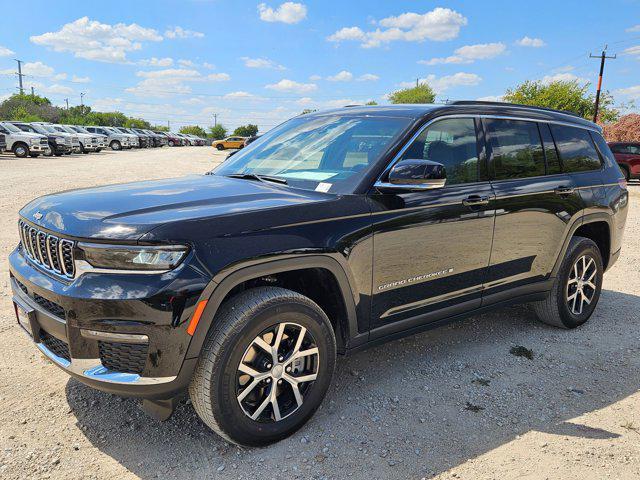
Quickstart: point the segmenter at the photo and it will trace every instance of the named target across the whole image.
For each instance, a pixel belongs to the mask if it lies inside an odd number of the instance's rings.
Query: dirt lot
[[[500,478],[539,478],[562,479],[640,478],[640,229],[640,184],[631,185],[632,198],[623,254],[613,269],[606,274],[600,306],[589,323],[576,331],[563,331],[539,324],[525,306],[505,309],[340,359],[334,382],[323,406],[309,424],[291,438],[267,449],[242,450],[226,443],[205,428],[188,402],[181,405],[170,421],[160,424],[144,416],[134,400],[122,399],[84,387],[43,358],[16,327],[9,289],[6,257],[18,241],[16,224],[18,208],[36,196],[65,189],[206,171],[225,156],[204,147],[181,148],[44,159],[19,160],[9,156],[0,157],[3,184],[0,193],[0,331],[0,477],[5,478],[308,478]],[[532,350],[533,359],[511,355],[510,348],[519,345]]]

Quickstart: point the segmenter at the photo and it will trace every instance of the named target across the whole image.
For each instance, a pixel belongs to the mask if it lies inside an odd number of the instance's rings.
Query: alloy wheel
[[[595,261],[590,255],[583,255],[577,259],[569,273],[566,289],[566,297],[567,305],[571,313],[578,316],[583,313],[585,304],[590,305],[593,300],[597,290],[595,282],[598,269]]]
[[[283,322],[270,327],[255,337],[245,352],[237,369],[236,392],[238,402],[245,414],[254,421],[265,422],[277,422],[291,415],[302,406],[305,396],[318,376],[319,362],[319,350],[311,332],[304,327],[295,323]]]

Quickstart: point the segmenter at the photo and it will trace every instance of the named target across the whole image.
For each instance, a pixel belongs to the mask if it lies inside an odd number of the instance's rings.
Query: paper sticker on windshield
[[[315,189],[315,191],[325,193],[329,191],[332,186],[332,183],[320,182]]]

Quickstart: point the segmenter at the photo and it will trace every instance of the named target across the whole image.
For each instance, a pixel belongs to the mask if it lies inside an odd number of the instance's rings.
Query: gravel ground
[[[623,253],[617,264],[606,274],[600,305],[589,323],[575,331],[564,331],[541,325],[526,307],[507,308],[340,359],[332,387],[316,416],[293,437],[268,448],[243,450],[228,444],[202,425],[188,401],[180,405],[173,417],[165,423],[154,422],[138,409],[136,401],[94,391],[73,380],[41,356],[16,325],[9,291],[7,256],[18,241],[16,224],[18,208],[34,197],[59,190],[140,179],[161,178],[208,170],[225,156],[205,147],[187,147],[171,149],[97,154],[60,158],[19,160],[9,156],[0,157],[3,185],[0,194],[0,385],[0,477],[5,478],[297,478],[545,478],[640,478],[640,296],[640,283],[638,238],[640,234],[639,184],[630,186],[632,197]],[[532,359],[509,353],[517,345],[532,350]]]

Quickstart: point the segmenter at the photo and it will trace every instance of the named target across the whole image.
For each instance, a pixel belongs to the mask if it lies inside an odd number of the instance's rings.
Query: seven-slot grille
[[[48,146],[48,139],[46,138],[40,138],[40,145],[44,146]]]
[[[19,224],[20,236],[23,249],[28,258],[45,269],[55,273],[69,278],[73,278],[75,274],[75,266],[73,250],[74,242],[70,240],[57,237],[35,228],[20,220]]]

